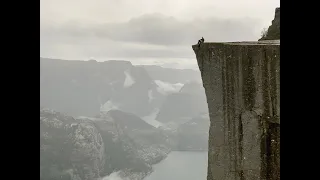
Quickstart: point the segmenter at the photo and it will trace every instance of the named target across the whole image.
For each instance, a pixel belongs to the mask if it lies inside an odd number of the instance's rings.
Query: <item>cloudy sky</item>
[[[168,66],[175,66],[182,65],[186,67],[195,65],[195,56],[191,48],[191,44],[195,44],[203,36],[206,41],[226,41],[257,40],[263,28],[269,26],[274,15],[274,9],[280,5],[280,0],[40,0],[40,56],[44,57],[74,60],[74,59],[87,60],[91,58],[101,61],[112,59],[119,59],[130,60],[134,63],[150,64],[155,63],[160,64],[164,63]]]

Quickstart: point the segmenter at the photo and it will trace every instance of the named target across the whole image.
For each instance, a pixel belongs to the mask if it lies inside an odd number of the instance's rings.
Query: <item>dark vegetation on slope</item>
[[[272,22],[272,23],[267,30],[262,33],[262,36],[260,40],[259,38],[259,42],[261,40],[273,40],[280,39],[280,7],[276,8],[275,12],[275,16]]]
[[[91,180],[105,176],[117,171],[126,171],[130,174],[141,174],[141,178],[151,172],[151,165],[160,161],[166,157],[170,150],[166,144],[166,137],[158,133],[159,130],[147,124],[142,120],[137,119],[138,117],[119,111],[115,111],[99,118],[86,118],[76,119],[67,115],[47,109],[40,108],[40,179],[45,180],[51,180],[55,179],[66,180]],[[139,122],[140,126],[145,128],[137,129],[133,123],[128,123],[129,120]]]
[[[95,126],[88,121],[78,122],[73,118],[56,112],[45,109],[40,109],[40,179],[45,180],[50,180],[59,179],[63,180],[72,179],[92,179],[99,177],[100,173],[103,169],[105,161],[105,157],[103,153],[104,149],[104,145],[101,136]]]

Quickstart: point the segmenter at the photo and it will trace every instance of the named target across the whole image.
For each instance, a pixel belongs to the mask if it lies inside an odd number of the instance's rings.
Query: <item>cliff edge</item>
[[[208,171],[207,180],[280,180],[280,40],[270,40],[268,41],[246,42],[214,43],[204,43],[199,47],[196,45],[192,46],[197,58],[198,64],[200,70],[208,104],[210,120],[208,162]]]

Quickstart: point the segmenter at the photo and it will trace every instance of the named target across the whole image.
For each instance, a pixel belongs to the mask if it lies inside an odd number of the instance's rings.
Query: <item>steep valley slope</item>
[[[97,179],[105,176],[117,171],[121,171],[125,177],[134,177],[137,179],[141,179],[152,171],[151,165],[158,162],[167,156],[166,155],[171,151],[166,142],[166,137],[162,135],[157,129],[145,123],[144,125],[138,127],[145,127],[138,130],[129,124],[124,125],[118,121],[120,117],[114,117],[116,113],[124,115],[120,112],[107,113],[99,118],[85,118],[77,119],[49,109],[40,108],[40,179],[46,180],[51,179],[59,179],[88,180]],[[157,141],[153,141],[151,135],[155,134]]]
[[[40,108],[40,124],[40,176],[42,180],[55,179],[70,179],[75,180],[98,179],[118,171],[121,176],[139,180],[148,174],[152,172],[152,165],[161,161],[173,150],[185,151],[202,150],[207,150],[207,144],[209,124],[208,110],[203,87],[199,81],[200,73],[193,70],[179,70],[164,68],[156,66],[134,66],[128,61],[115,61],[97,62],[93,60],[89,61],[74,61],[40,58],[41,67],[40,82]],[[175,76],[171,79],[168,75]]]

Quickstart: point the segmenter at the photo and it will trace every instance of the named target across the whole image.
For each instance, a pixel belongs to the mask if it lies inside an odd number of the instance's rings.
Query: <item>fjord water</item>
[[[154,172],[143,180],[206,180],[207,174],[207,152],[205,151],[192,152],[188,151],[172,151],[168,156],[168,157],[159,163],[153,166]]]

